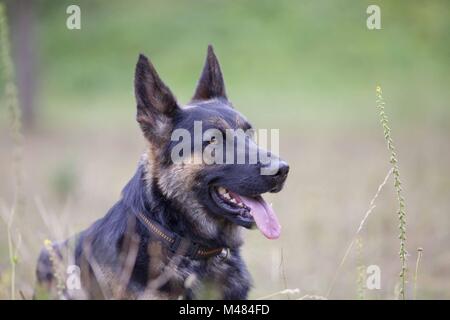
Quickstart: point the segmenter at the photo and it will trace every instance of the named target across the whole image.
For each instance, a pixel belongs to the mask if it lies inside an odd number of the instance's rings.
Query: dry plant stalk
[[[296,288],[294,289],[285,289],[268,295],[261,297],[255,299],[258,300],[265,300],[281,295],[286,295],[290,296],[291,295],[295,295],[300,293],[300,289]]]
[[[14,195],[14,202],[7,223],[8,246],[11,271],[11,299],[15,300],[15,285],[16,267],[18,263],[18,256],[17,252],[21,242],[20,233],[17,242],[15,246],[12,236],[12,227],[15,216],[23,211],[24,203],[24,196],[22,190],[22,153],[23,137],[21,129],[21,112],[19,106],[17,90],[15,83],[14,68],[12,59],[11,59],[8,22],[6,15],[6,11],[4,3],[0,3],[0,59],[5,85],[4,91],[6,99],[6,104],[10,113],[12,134],[14,144],[13,157],[15,190]]]
[[[383,188],[386,184],[389,178],[393,172],[393,169],[390,169],[385,177],[383,181],[379,186],[374,196],[370,202],[369,207],[360,223],[360,224],[354,236],[346,250],[342,259],[340,263],[337,268],[329,288],[326,295],[327,299],[331,293],[335,283],[337,279],[338,274],[340,270],[344,264],[356,241],[366,222],[368,218],[372,212],[376,207],[375,202],[379,196]]]
[[[405,202],[402,190],[402,183],[401,183],[397,156],[391,135],[391,130],[388,122],[388,118],[385,112],[385,102],[382,96],[382,90],[380,86],[377,86],[376,91],[376,103],[380,113],[380,121],[383,127],[384,135],[390,155],[390,162],[393,168],[394,184],[397,196],[398,204],[399,207],[397,212],[399,223],[399,231],[400,247],[399,254],[401,266],[401,270],[399,275],[400,279],[400,285],[399,292],[400,298],[404,300],[406,297],[405,287],[406,283],[407,262],[406,239],[406,217]]]
[[[423,252],[423,248],[419,247],[417,250],[418,255],[417,256],[415,272],[414,277],[414,299],[417,299],[417,289],[418,277],[419,267]]]
[[[364,300],[365,298],[365,292],[366,272],[366,268],[363,262],[363,256],[362,258],[363,248],[363,244],[362,239],[359,235],[356,240],[356,260],[357,268],[356,266],[357,276],[357,299],[360,300]]]

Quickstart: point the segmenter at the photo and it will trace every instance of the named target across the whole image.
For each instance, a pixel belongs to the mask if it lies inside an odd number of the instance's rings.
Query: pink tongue
[[[252,209],[250,213],[253,217],[259,230],[269,239],[277,239],[280,235],[281,231],[281,227],[277,218],[271,206],[266,203],[264,199],[260,196],[253,198],[243,196],[239,195],[240,199],[249,207]]]

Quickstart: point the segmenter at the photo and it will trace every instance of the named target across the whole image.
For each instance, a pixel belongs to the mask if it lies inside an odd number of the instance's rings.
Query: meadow
[[[36,59],[35,124],[22,129],[21,159],[14,156],[18,146],[11,126],[12,118],[4,88],[8,81],[2,64],[0,88],[0,247],[0,299],[10,299],[14,282],[14,298],[32,298],[36,258],[46,239],[61,240],[87,227],[106,212],[119,199],[121,190],[133,173],[146,144],[136,123],[133,87],[134,68],[139,52],[149,56],[163,79],[182,103],[188,102],[193,93],[209,43],[213,44],[222,66],[229,96],[234,104],[256,127],[280,129],[280,155],[289,162],[291,170],[284,191],[266,196],[278,213],[283,228],[280,240],[269,241],[256,231],[247,231],[244,255],[254,279],[251,298],[395,299],[399,297],[400,249],[397,190],[380,114],[376,88],[381,85],[397,159],[406,207],[406,299],[450,299],[450,198],[450,150],[448,140],[450,129],[450,22],[448,15],[450,4],[446,1],[378,1],[382,14],[382,30],[367,30],[366,23],[368,1],[246,1],[241,3],[208,1],[135,1],[131,4],[114,1],[78,1],[82,14],[82,30],[67,30],[65,9],[71,1],[34,1],[33,53]],[[365,287],[366,268],[371,265],[380,266],[381,288],[372,290]],[[9,218],[17,203],[18,193],[24,199],[9,225]],[[17,172],[22,178],[19,188],[15,185]],[[421,257],[416,275],[416,264],[419,253]],[[378,197],[371,203],[381,185]],[[363,226],[355,238],[362,220]],[[18,56],[12,49],[13,60]]]

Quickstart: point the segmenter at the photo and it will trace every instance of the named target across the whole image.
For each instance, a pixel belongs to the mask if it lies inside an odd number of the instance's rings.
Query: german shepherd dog
[[[177,143],[171,136],[179,128],[195,135],[195,122],[202,122],[201,134],[212,128],[225,136],[225,130],[252,129],[250,123],[233,106],[227,97],[220,67],[212,47],[208,46],[206,61],[194,95],[190,103],[180,106],[169,88],[163,83],[152,64],[144,55],[140,55],[135,70],[135,94],[137,102],[137,120],[148,144],[148,149],[141,159],[136,172],[123,190],[121,198],[105,216],[77,235],[61,243],[47,242],[38,259],[36,297],[67,299],[194,299],[202,298],[246,299],[251,285],[251,278],[239,251],[243,243],[242,229],[256,227],[269,239],[279,238],[280,226],[273,210],[261,197],[263,193],[281,191],[290,167],[278,157],[259,148],[250,136],[244,136],[245,153],[256,150],[270,155],[270,161],[240,164],[207,163],[195,149],[190,155],[191,160],[200,157],[200,161],[174,162],[172,155]],[[202,142],[200,152],[209,146],[217,143],[217,136]],[[278,168],[272,175],[262,175],[261,169],[268,166]],[[238,143],[233,143],[225,148],[239,148]]]

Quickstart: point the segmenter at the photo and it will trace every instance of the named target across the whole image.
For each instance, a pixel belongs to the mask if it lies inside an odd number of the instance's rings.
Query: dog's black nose
[[[275,165],[279,166],[277,171],[272,174],[274,175],[269,176],[271,181],[272,187],[269,191],[275,193],[280,191],[283,187],[285,181],[287,177],[289,170],[289,165],[285,162],[281,160],[279,160],[279,162]]]
[[[273,179],[278,181],[286,179],[287,176],[289,171],[289,166],[286,162],[279,159],[274,159],[267,164],[262,166],[262,171],[261,171],[263,175],[266,175]]]
[[[279,167],[278,171],[276,175],[277,178],[285,179],[287,177],[289,170],[290,169],[288,164],[286,162],[282,161],[279,162]]]

